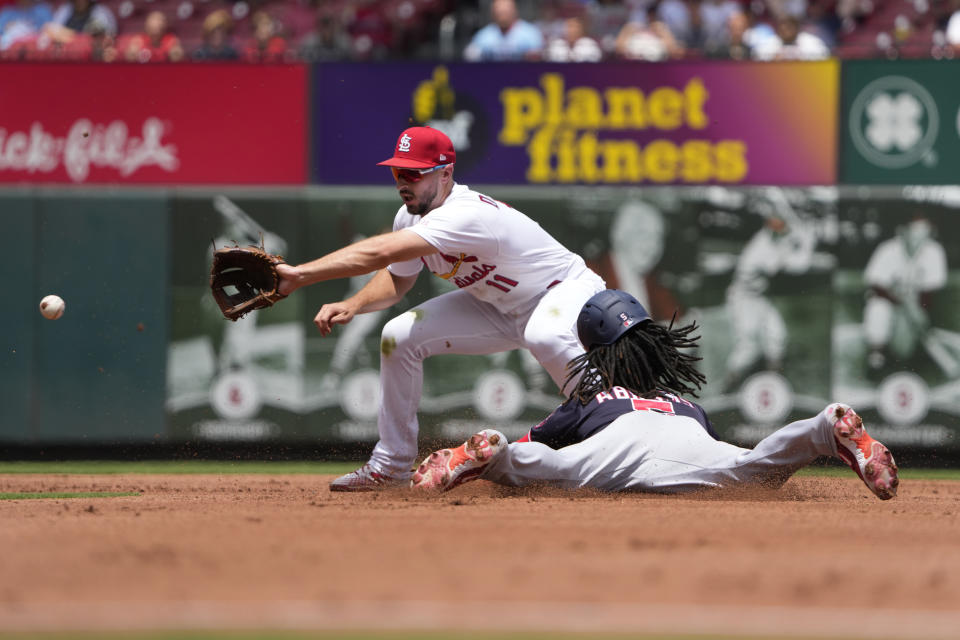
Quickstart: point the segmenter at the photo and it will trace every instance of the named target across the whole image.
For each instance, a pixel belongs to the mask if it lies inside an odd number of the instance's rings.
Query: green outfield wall
[[[235,324],[222,319],[206,288],[212,246],[257,241],[299,263],[388,228],[399,203],[392,188],[323,187],[290,189],[10,190],[0,193],[0,220],[14,241],[2,254],[3,273],[14,274],[1,318],[4,340],[0,378],[0,442],[11,444],[234,443],[238,442],[331,445],[376,440],[380,328],[390,317],[448,289],[451,284],[423,272],[414,290],[392,310],[361,316],[323,339],[311,322],[322,303],[340,300],[365,283],[364,277],[318,284]],[[889,444],[945,451],[956,447],[960,416],[960,230],[956,221],[960,187],[672,187],[597,189],[476,186],[526,212],[596,269],[609,284],[640,297],[658,321],[695,321],[702,326],[701,366],[709,379],[700,400],[725,438],[750,444],[786,421],[814,414],[833,399],[853,403]],[[420,416],[425,441],[454,440],[482,426],[496,426],[515,438],[541,419],[561,401],[550,379],[524,351],[488,356],[441,356],[428,360]],[[890,248],[918,242],[914,220],[923,218],[924,243],[943,263],[894,269],[898,274],[942,268],[942,277],[931,285],[903,278],[886,283],[906,300],[920,288],[929,288],[929,306],[890,308],[879,320],[870,303],[877,261],[889,262]],[[50,292],[63,296],[68,306],[62,319],[49,322],[38,313],[39,299]],[[885,342],[873,346],[870,336],[880,332]]]
[[[165,437],[163,360],[166,350],[169,313],[168,270],[169,264],[168,209],[162,196],[143,193],[66,192],[41,196],[26,190],[0,195],[0,222],[10,235],[2,259],[4,273],[10,275],[12,289],[0,317],[4,346],[0,403],[3,407],[0,438],[17,442],[142,442]],[[66,315],[58,321],[45,320],[38,312],[39,298],[53,292],[67,299]]]

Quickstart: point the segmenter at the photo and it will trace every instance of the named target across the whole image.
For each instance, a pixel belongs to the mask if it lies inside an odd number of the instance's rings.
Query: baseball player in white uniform
[[[789,221],[783,213],[769,215],[764,225],[751,239],[740,253],[732,281],[726,293],[726,307],[733,333],[733,342],[727,362],[727,386],[740,379],[761,357],[769,368],[779,368],[787,347],[787,329],[783,317],[770,300],[765,297],[771,277],[781,272],[801,273],[809,269],[816,242],[815,235],[797,220]]]
[[[509,486],[542,484],[564,488],[590,487],[610,491],[626,490],[674,493],[700,489],[758,485],[779,487],[796,471],[821,456],[835,456],[845,460],[879,499],[894,498],[898,485],[897,468],[889,449],[868,435],[859,416],[848,406],[834,402],[813,418],[796,421],[771,434],[751,450],[717,440],[704,409],[681,395],[694,394],[705,380],[695,366],[697,358],[684,351],[696,345],[695,324],[670,329],[656,324],[636,299],[621,290],[605,290],[589,299],[578,317],[578,334],[588,351],[571,362],[570,375],[579,379],[568,400],[518,442],[508,444],[504,435],[490,428],[473,435],[461,447],[434,452],[420,464],[410,483],[414,489],[448,489],[478,477]]]
[[[392,157],[378,164],[391,167],[403,205],[397,213],[392,232],[369,238],[299,266],[280,266],[283,294],[316,282],[377,271],[368,284],[347,300],[323,305],[314,320],[322,335],[328,335],[334,324],[347,324],[355,315],[393,306],[410,290],[423,267],[458,287],[388,321],[382,331],[380,376],[381,396],[378,424],[380,438],[367,465],[330,483],[334,491],[366,491],[408,483],[417,454],[417,411],[422,392],[423,360],[435,354],[487,354],[519,348],[527,348],[566,394],[575,382],[566,379],[566,362],[583,351],[575,333],[576,318],[585,300],[606,287],[602,279],[530,218],[509,206],[452,180],[456,153],[448,136],[430,127],[410,127],[400,135]]]
[[[868,363],[872,369],[879,369],[885,365],[888,352],[900,359],[910,357],[922,340],[930,326],[928,310],[933,292],[944,287],[947,281],[947,263],[943,246],[933,238],[931,222],[923,217],[917,217],[898,231],[896,236],[879,244],[869,260],[864,275],[865,284],[870,288],[863,317],[865,339],[869,350]]]

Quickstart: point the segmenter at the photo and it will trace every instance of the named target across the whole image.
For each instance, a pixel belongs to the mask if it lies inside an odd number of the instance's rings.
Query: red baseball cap
[[[448,136],[441,131],[430,127],[411,127],[402,132],[397,142],[393,156],[377,165],[402,168],[423,169],[456,162],[456,154],[452,143]]]

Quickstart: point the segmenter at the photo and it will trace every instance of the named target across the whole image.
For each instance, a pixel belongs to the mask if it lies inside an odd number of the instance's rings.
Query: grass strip
[[[0,492],[0,500],[48,499],[90,498],[105,498],[122,497],[139,496],[140,492]]]
[[[362,463],[350,462],[275,461],[226,461],[208,460],[158,461],[134,461],[90,460],[86,461],[20,461],[0,462],[0,474],[72,474],[95,475],[127,474],[318,474],[339,475],[356,469]]]

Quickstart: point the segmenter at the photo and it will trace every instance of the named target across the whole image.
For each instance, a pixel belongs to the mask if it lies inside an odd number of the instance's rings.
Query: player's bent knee
[[[417,310],[413,309],[389,320],[383,327],[381,334],[381,355],[387,357],[400,350],[408,350],[416,347],[416,340],[414,336],[414,328],[419,318]]]
[[[526,348],[541,362],[551,360],[563,354],[567,351],[567,341],[555,333],[551,333],[542,331],[528,329],[524,335],[524,340]]]
[[[383,327],[381,334],[381,351],[383,355],[388,356],[399,347],[403,346],[409,340],[412,323],[406,316],[409,314],[403,314],[388,321]]]

